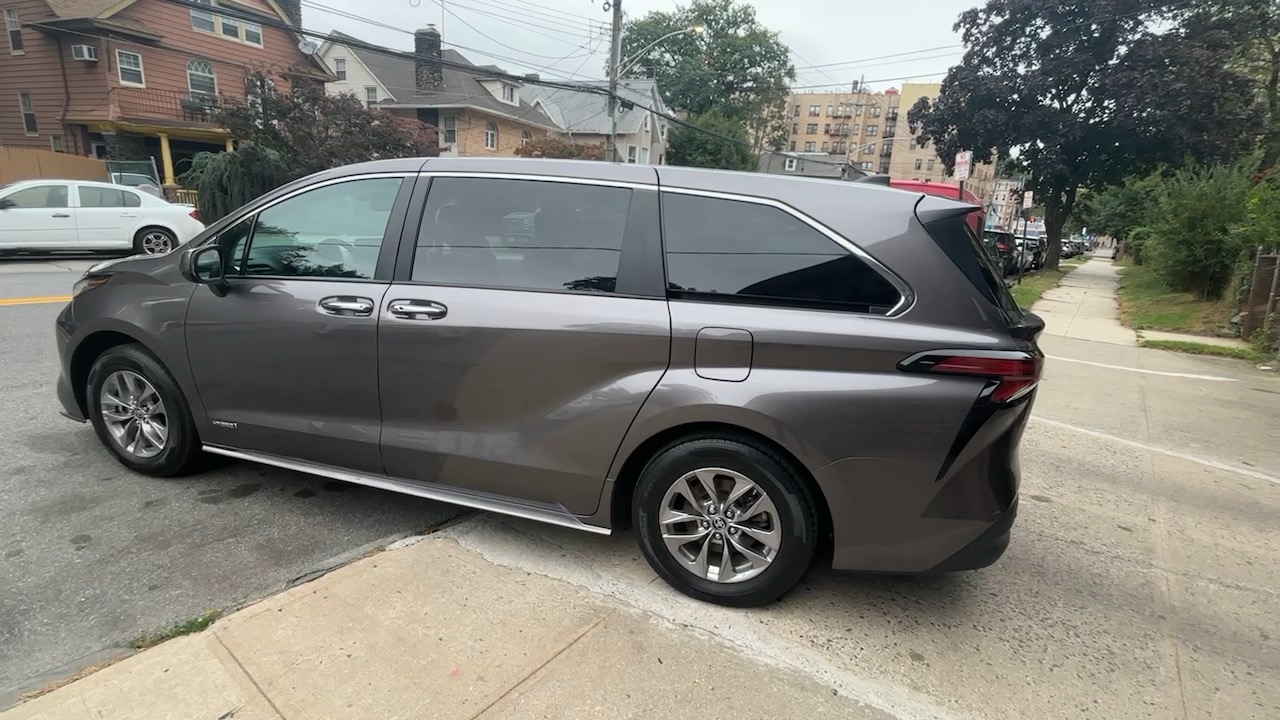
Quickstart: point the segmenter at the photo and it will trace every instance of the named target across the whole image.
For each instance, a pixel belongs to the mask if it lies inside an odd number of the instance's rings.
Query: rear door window
[[[933,222],[925,226],[929,235],[970,282],[984,297],[1000,308],[1007,311],[1018,311],[1017,305],[990,257],[983,248],[982,242],[962,215]]]
[[[769,205],[667,192],[662,196],[662,216],[669,298],[818,308],[887,315],[901,300],[901,294],[885,277],[859,257],[790,213]]]

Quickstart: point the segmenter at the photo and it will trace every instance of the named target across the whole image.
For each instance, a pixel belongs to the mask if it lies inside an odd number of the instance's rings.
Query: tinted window
[[[80,186],[78,191],[80,206],[84,208],[109,208],[126,207],[124,190],[113,188],[105,188],[89,186]]]
[[[753,203],[665,193],[662,200],[663,231],[667,257],[668,285],[671,296],[704,299],[712,297],[742,301],[822,306],[881,314],[889,312],[900,300],[899,292],[887,280],[858,257],[803,222],[780,209]]]
[[[381,244],[401,182],[400,178],[378,178],[351,181],[323,187],[289,198],[260,212],[253,230],[243,271],[247,275],[291,276],[364,279],[373,278]]]
[[[477,285],[521,289],[614,292],[631,193],[629,189],[568,183],[474,178],[439,178],[433,179],[422,221],[412,272],[414,281],[442,284]]]
[[[124,191],[123,194],[125,207],[140,207],[141,203],[140,196],[134,192]]]
[[[32,208],[36,209],[55,208],[68,208],[68,185],[43,185],[23,189],[8,195],[7,199],[13,202],[15,208]]]

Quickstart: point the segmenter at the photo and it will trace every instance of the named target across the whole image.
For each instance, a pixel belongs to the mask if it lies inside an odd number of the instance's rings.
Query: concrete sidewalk
[[[1095,256],[1064,278],[1058,287],[1048,290],[1031,309],[1046,321],[1045,334],[1126,346],[1137,346],[1138,342],[1134,332],[1120,323],[1116,294],[1119,283],[1119,270],[1110,259]]]
[[[656,718],[660,717],[869,719],[890,717],[790,669],[769,665],[702,633],[665,622],[568,583],[491,563],[444,534],[378,554],[233,613],[204,632],[166,642],[1,714],[2,720],[118,718],[240,720],[255,718],[434,718]],[[631,573],[644,582],[653,575],[641,560]]]

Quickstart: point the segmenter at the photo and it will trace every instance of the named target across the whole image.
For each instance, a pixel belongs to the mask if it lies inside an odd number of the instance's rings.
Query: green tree
[[[715,108],[691,120],[694,127],[676,127],[669,134],[667,154],[667,161],[673,165],[748,171],[756,171],[758,158],[748,145],[744,128],[740,122],[725,115]]]
[[[623,38],[622,57],[631,63],[627,75],[656,78],[669,106],[697,117],[716,107],[720,112],[745,124],[755,148],[777,145],[780,127],[785,134],[785,105],[795,73],[786,44],[757,20],[753,6],[733,0],[695,0],[670,12],[654,11],[626,24]],[[664,35],[696,27],[704,28],[702,33],[686,32],[659,41]]]
[[[244,142],[235,152],[201,152],[194,157],[191,169],[182,175],[182,182],[197,191],[202,221],[208,224],[220,219],[240,207],[294,178],[282,153],[251,142]]]
[[[908,120],[925,141],[933,142],[949,169],[958,150],[972,149],[978,162],[1016,149],[1016,162],[1045,208],[1049,266],[1056,267],[1064,224],[1072,213],[1080,187],[1104,187],[1162,164],[1181,165],[1187,157],[1222,161],[1248,151],[1259,130],[1253,81],[1235,69],[1229,60],[1238,49],[1229,32],[1178,19],[1177,10],[1188,4],[1180,0],[1093,0],[1089,2],[1046,3],[1039,0],[988,0],[984,6],[963,12],[956,26],[967,48],[962,62],[949,71],[936,102],[922,101],[910,110]]]

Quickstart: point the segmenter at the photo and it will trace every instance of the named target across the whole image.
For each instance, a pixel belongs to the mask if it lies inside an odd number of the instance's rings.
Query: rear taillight
[[[1040,379],[1043,367],[1043,356],[1017,351],[1002,351],[942,350],[917,354],[901,362],[898,368],[907,372],[986,378],[990,381],[984,390],[983,397],[991,402],[1001,404],[1010,402],[1024,396],[1034,389]]]
[[[1009,246],[1005,243],[1001,242],[996,243],[996,248],[1000,251],[1004,252],[1009,250]]]
[[[193,209],[189,214],[191,218],[196,219],[194,220],[200,221],[201,219],[200,214],[198,209]]]

